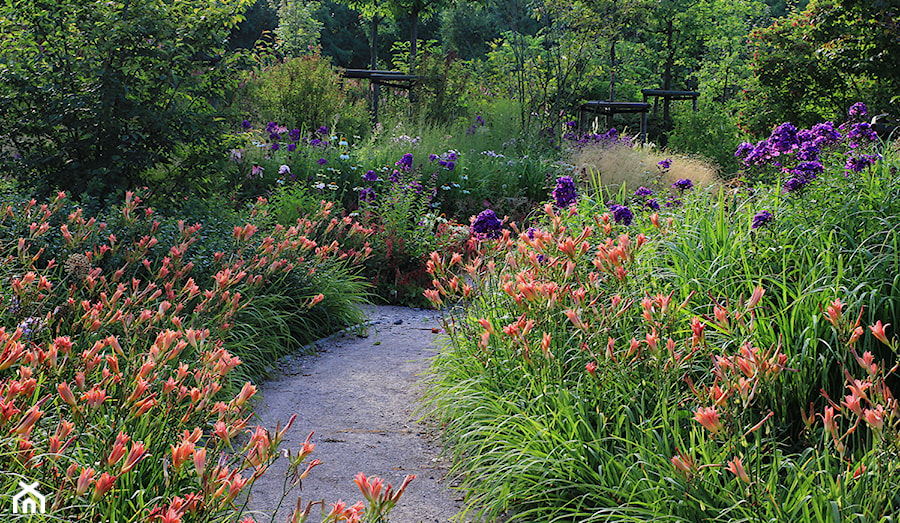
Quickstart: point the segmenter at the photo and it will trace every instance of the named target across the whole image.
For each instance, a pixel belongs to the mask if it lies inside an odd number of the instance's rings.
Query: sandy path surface
[[[422,375],[435,352],[433,328],[441,327],[437,312],[387,306],[366,307],[371,324],[365,339],[352,334],[339,335],[317,342],[318,356],[301,355],[289,357],[279,363],[277,376],[262,385],[255,409],[260,424],[273,430],[278,422],[284,424],[295,412],[298,418],[286,435],[281,448],[296,452],[311,430],[315,432],[312,441],[316,446],[311,457],[322,461],[302,483],[302,491],[294,489],[277,511],[288,460],[280,458],[253,487],[249,507],[258,522],[285,522],[300,495],[306,501],[325,500],[326,507],[340,499],[352,504],[363,499],[352,477],[358,472],[381,477],[397,488],[407,473],[417,476],[391,514],[391,521],[397,523],[436,523],[449,521],[460,508],[459,493],[448,490],[444,462],[439,459],[440,448],[426,425],[417,422],[415,411],[422,392]],[[318,508],[314,508],[309,521],[319,522]]]

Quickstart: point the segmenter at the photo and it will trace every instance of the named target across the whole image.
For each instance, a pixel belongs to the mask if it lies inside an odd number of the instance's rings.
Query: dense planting
[[[6,478],[29,484],[47,496],[47,514],[70,521],[236,521],[254,481],[279,457],[279,444],[293,418],[273,430],[253,426],[249,406],[257,388],[243,378],[261,376],[275,358],[335,329],[362,320],[353,305],[364,297],[364,288],[349,269],[371,253],[367,243],[360,249],[341,246],[370,233],[350,218],[332,218],[329,204],[289,227],[265,225],[267,217],[257,212],[227,232],[160,216],[130,192],[118,212],[104,220],[89,218],[61,192],[51,203],[7,201],[2,204],[2,274],[5,281],[0,336],[0,469]],[[326,521],[380,521],[396,502],[408,482],[395,492],[378,478],[356,477],[369,506],[337,504],[322,514]],[[306,459],[315,445],[308,439],[298,453],[289,456],[294,474],[285,485],[296,485],[319,462]],[[4,500],[19,492],[19,482],[4,482]],[[298,506],[294,521],[304,521],[314,505]]]
[[[479,235],[471,258],[433,253],[427,267],[435,280],[427,295],[435,304],[457,304],[448,318],[449,345],[435,362],[431,405],[442,423],[473,511],[491,518],[505,513],[521,521],[695,521],[782,520],[787,521],[880,520],[897,516],[898,414],[891,386],[895,383],[897,343],[886,329],[896,322],[898,188],[895,157],[881,159],[869,135],[861,142],[860,106],[855,106],[847,126],[820,125],[806,131],[782,124],[768,140],[738,151],[759,184],[699,190],[687,179],[621,191],[617,200],[602,204],[591,191],[576,195],[569,179],[561,178],[540,216],[528,228],[491,222],[491,233]],[[766,161],[748,160],[747,150]],[[853,159],[870,158],[860,169]]]

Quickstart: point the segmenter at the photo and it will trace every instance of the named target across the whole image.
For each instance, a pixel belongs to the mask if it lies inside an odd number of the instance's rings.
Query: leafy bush
[[[144,178],[144,170],[180,158],[200,155],[191,163],[202,164],[224,152],[218,139],[217,106],[222,106],[235,85],[231,73],[233,58],[226,53],[222,44],[229,31],[237,22],[248,0],[231,0],[214,3],[190,1],[173,4],[152,0],[87,5],[76,0],[41,4],[15,1],[4,4],[0,11],[0,108],[4,142],[0,166],[5,172],[36,186],[44,196],[61,187],[78,193],[89,192],[94,198],[121,198],[113,193],[157,181]],[[188,192],[208,185],[207,171],[188,169],[178,171],[180,188]],[[189,155],[179,148],[195,144]],[[169,178],[161,185],[171,190]]]
[[[328,60],[318,55],[309,55],[291,59],[265,67],[253,73],[246,83],[246,89],[239,103],[245,105],[251,119],[265,122],[274,121],[282,123],[291,128],[298,128],[307,133],[324,125],[339,129],[347,136],[364,136],[369,123],[369,118],[364,100],[352,97],[338,72],[331,65]]]

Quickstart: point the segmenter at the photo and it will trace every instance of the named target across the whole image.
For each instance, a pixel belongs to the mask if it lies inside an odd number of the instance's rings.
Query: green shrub
[[[298,128],[308,133],[324,125],[339,131],[346,136],[366,136],[369,123],[365,102],[350,95],[348,88],[340,75],[331,65],[327,59],[316,54],[294,58],[263,68],[253,73],[246,83],[246,89],[239,103],[246,106],[252,120],[259,122],[277,121],[291,128]]]
[[[721,173],[727,177],[737,171],[738,163],[734,156],[735,149],[741,141],[741,135],[734,117],[716,106],[702,105],[697,113],[685,106],[678,105],[673,115],[674,129],[669,133],[667,147],[672,150],[682,153],[702,156],[715,162]]]

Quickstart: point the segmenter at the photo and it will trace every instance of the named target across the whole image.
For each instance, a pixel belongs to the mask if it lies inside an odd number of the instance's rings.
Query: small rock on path
[[[326,509],[340,498],[349,505],[364,499],[352,478],[359,472],[380,477],[397,488],[408,473],[417,475],[391,514],[391,521],[399,523],[441,523],[449,521],[460,509],[459,493],[448,490],[445,464],[439,459],[440,448],[426,426],[416,421],[415,411],[422,393],[422,376],[437,348],[431,344],[435,337],[431,329],[441,327],[437,312],[389,306],[367,306],[366,311],[372,324],[365,339],[351,333],[335,336],[316,343],[318,355],[291,356],[280,362],[277,377],[262,384],[255,410],[261,425],[273,430],[279,421],[283,426],[295,412],[298,417],[280,447],[296,452],[311,430],[316,449],[307,460],[319,459],[323,462],[302,483],[302,491],[294,488],[274,515],[282,493],[287,461],[282,457],[254,484],[248,506],[259,523],[286,521],[299,495],[303,502],[325,500]],[[320,507],[315,507],[309,521],[318,522]]]

